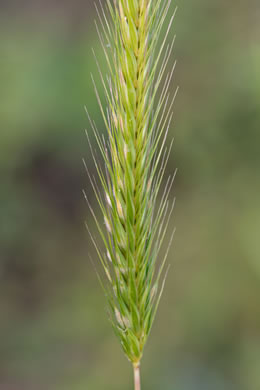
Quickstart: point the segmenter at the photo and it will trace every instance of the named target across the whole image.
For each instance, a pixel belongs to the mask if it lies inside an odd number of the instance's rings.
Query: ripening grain
[[[103,221],[99,221],[90,207],[106,250],[98,247],[91,236],[106,275],[107,282],[102,282],[109,302],[111,321],[125,354],[134,366],[135,389],[140,390],[140,374],[139,369],[144,347],[152,325],[163,287],[164,281],[160,281],[167,254],[162,259],[157,273],[155,265],[166,231],[173,207],[169,205],[168,198],[175,176],[168,178],[161,200],[156,203],[157,198],[171,148],[166,148],[166,138],[172,115],[172,105],[175,96],[169,100],[169,87],[174,68],[165,76],[166,67],[172,51],[173,42],[166,46],[167,36],[173,20],[173,14],[166,29],[166,34],[157,46],[159,37],[172,0],[108,0],[97,8],[99,19],[97,29],[107,62],[108,76],[100,74],[108,106],[103,108],[95,86],[98,101],[108,134],[108,140],[104,141],[96,129],[94,122],[89,118],[98,145],[104,161],[104,169],[99,165],[91,148],[101,185],[103,189],[102,193],[86,169],[103,215]]]

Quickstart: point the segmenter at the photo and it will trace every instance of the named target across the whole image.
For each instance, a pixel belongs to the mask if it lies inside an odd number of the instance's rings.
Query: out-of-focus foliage
[[[42,390],[120,389],[128,381],[131,390],[132,376],[109,326],[104,308],[105,304],[89,255],[94,252],[84,228],[84,219],[90,219],[81,191],[90,187],[81,162],[83,156],[89,163],[89,169],[94,172],[84,132],[87,121],[83,107],[85,103],[100,130],[104,131],[91,83],[90,72],[94,76],[102,93],[91,48],[95,48],[98,57],[103,60],[94,25],[95,12],[92,1],[34,2],[27,0],[0,4],[0,45],[0,122],[1,126],[0,151],[0,211],[0,390]],[[175,119],[171,131],[176,140],[168,171],[179,168],[173,195],[178,196],[172,226],[178,226],[169,260],[172,264],[158,316],[153,329],[153,336],[147,346],[142,368],[144,388],[171,390],[254,390],[260,388],[260,250],[258,234],[260,228],[259,183],[260,155],[260,83],[259,2],[255,0],[233,2],[200,0],[187,2],[180,0],[173,34],[177,33],[174,57],[178,62],[173,88],[180,84],[180,91],[175,106]]]

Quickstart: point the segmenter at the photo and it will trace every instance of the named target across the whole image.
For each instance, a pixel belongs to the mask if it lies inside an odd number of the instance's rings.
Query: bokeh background
[[[105,65],[94,24],[96,14],[92,0],[57,1],[47,0],[1,0],[0,5],[0,221],[0,390],[107,390],[132,389],[132,372],[107,321],[105,300],[89,256],[97,260],[84,225],[84,220],[94,227],[81,191],[85,187],[94,206],[96,205],[82,162],[84,156],[90,170],[94,170],[84,130],[89,125],[84,109],[85,104],[102,133],[104,128],[89,74],[94,75],[101,94],[102,90],[92,52],[94,48],[104,70]],[[167,174],[179,167],[172,196],[178,197],[170,231],[176,226],[177,230],[169,259],[171,267],[163,297],[142,364],[143,388],[153,390],[260,390],[260,176],[260,4],[258,0],[238,1],[178,0],[179,8],[169,40],[177,36],[172,62],[178,60],[172,90],[181,85],[174,109],[174,121],[170,131],[175,140]]]

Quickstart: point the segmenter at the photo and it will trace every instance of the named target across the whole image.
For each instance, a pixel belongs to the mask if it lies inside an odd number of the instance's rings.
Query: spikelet
[[[89,176],[105,221],[106,234],[91,208],[91,210],[107,252],[103,257],[96,244],[97,252],[107,275],[109,270],[109,285],[105,286],[111,311],[111,320],[116,334],[128,359],[138,368],[142,353],[155,316],[164,283],[160,281],[166,257],[164,257],[156,274],[155,264],[173,208],[169,206],[168,198],[173,182],[174,176],[168,180],[159,203],[156,207],[156,200],[172,145],[167,151],[165,144],[168,130],[172,115],[172,104],[176,95],[169,104],[169,88],[174,68],[165,76],[166,66],[171,55],[173,42],[166,47],[166,41],[175,13],[171,17],[165,35],[157,48],[158,39],[172,0],[107,0],[97,8],[99,19],[98,34],[106,57],[109,77],[105,77],[100,73],[108,107],[104,109],[94,83],[98,101],[108,134],[108,143],[104,141],[97,132],[94,122],[89,118],[96,140],[104,160],[105,170],[100,167],[90,145],[100,181],[104,191],[104,198],[94,180]],[[164,77],[160,95],[157,91]]]

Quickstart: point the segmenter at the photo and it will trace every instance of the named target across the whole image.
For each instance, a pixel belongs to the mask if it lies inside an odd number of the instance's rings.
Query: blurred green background
[[[132,389],[132,374],[130,365],[123,356],[106,316],[106,304],[90,259],[90,254],[97,261],[84,225],[85,218],[93,225],[81,191],[84,187],[91,198],[92,205],[96,205],[82,162],[82,157],[86,158],[90,171],[94,170],[84,130],[89,125],[84,109],[85,104],[101,132],[104,128],[91,82],[91,72],[100,85],[91,48],[95,50],[104,70],[105,66],[94,23],[96,16],[93,1],[12,0],[0,2],[0,178],[0,390],[107,390]],[[181,85],[174,109],[174,120],[170,133],[175,139],[167,174],[179,167],[173,194],[177,199],[171,230],[176,226],[177,230],[169,259],[171,269],[153,330],[145,351],[142,368],[144,390],[260,390],[260,208],[259,204],[260,178],[260,4],[258,0],[239,1],[178,0],[178,11],[169,41],[177,34],[175,49],[171,61],[178,60],[172,88]]]

